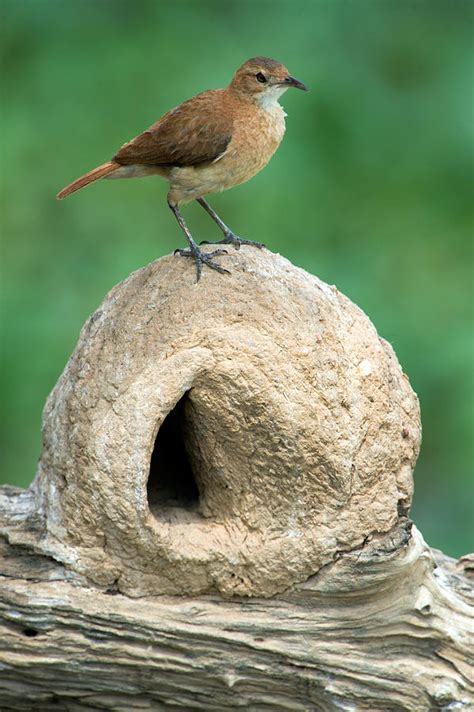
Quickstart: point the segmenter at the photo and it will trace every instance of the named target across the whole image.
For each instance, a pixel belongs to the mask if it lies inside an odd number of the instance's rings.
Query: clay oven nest
[[[418,402],[391,349],[362,311],[339,292],[275,254],[248,249],[226,259],[232,276],[206,271],[198,285],[189,263],[169,256],[151,263],[115,287],[85,325],[75,351],[44,408],[43,449],[34,488],[45,523],[44,549],[100,586],[112,586],[132,596],[155,594],[191,594],[216,591],[226,594],[269,596],[309,577],[338,553],[359,546],[370,533],[389,531],[410,507],[413,469],[419,448],[420,432]]]

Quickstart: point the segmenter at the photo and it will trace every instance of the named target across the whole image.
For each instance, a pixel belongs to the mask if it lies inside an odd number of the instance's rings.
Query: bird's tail
[[[81,189],[89,184],[107,176],[121,167],[117,162],[110,161],[97,167],[74,181],[59,192],[56,197],[61,200],[76,191]]]

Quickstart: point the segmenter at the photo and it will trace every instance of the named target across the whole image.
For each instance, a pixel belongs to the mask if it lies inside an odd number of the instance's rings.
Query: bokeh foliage
[[[109,288],[136,269],[184,242],[165,203],[166,185],[158,179],[104,182],[57,204],[53,196],[64,184],[108,158],[122,144],[182,100],[206,88],[226,85],[234,69],[248,57],[264,54],[281,60],[312,89],[310,95],[289,91],[283,101],[288,114],[286,138],[270,165],[251,182],[210,200],[236,232],[264,243],[343,291],[370,315],[379,332],[392,343],[421,401],[425,441],[416,471],[413,515],[430,544],[457,556],[472,548],[472,428],[473,424],[471,247],[473,167],[472,45],[473,3],[462,0],[293,0],[289,1],[199,0],[1,0],[3,66],[2,81],[2,437],[3,481],[26,486],[31,481],[40,447],[40,420],[43,403],[73,349],[81,325]],[[198,206],[183,210],[197,239],[218,239],[216,229]]]

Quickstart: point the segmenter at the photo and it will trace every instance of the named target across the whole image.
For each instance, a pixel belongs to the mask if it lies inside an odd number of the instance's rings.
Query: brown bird
[[[266,165],[281,142],[285,131],[285,113],[277,100],[288,88],[293,87],[307,91],[307,87],[289,74],[285,66],[270,58],[258,57],[247,60],[236,72],[227,88],[204,91],[171,110],[149,128],[121,148],[110,161],[92,170],[76,180],[58,193],[58,199],[62,199],[93,182],[103,178],[128,178],[160,175],[169,181],[168,203],[187,239],[190,248],[175,250],[179,255],[192,257],[195,262],[199,281],[203,264],[222,273],[229,272],[211,258],[226,253],[224,248],[208,253],[202,252],[194,240],[180,212],[179,206],[195,199],[203,207],[223,232],[224,238],[216,243],[204,242],[200,244],[232,244],[238,250],[241,244],[263,247],[262,243],[242,239],[233,233],[214,211],[203,196],[209,193],[222,191],[249,180]]]

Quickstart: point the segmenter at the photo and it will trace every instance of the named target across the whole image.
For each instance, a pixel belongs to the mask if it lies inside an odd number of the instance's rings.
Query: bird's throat
[[[270,113],[274,113],[276,111],[283,109],[279,103],[279,99],[283,93],[287,90],[287,87],[277,86],[273,86],[257,96],[257,103],[266,111]]]

